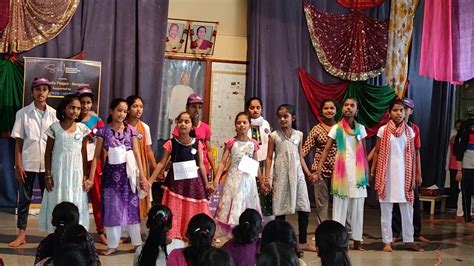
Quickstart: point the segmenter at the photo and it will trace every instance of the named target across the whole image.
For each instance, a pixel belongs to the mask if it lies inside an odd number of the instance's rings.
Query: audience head
[[[248,244],[252,242],[257,239],[262,228],[262,218],[259,212],[253,209],[246,209],[239,218],[239,224],[234,228],[232,232],[234,237],[234,239],[237,243],[244,244]]]
[[[168,255],[166,250],[167,240],[167,234],[169,230],[172,226],[172,222],[173,216],[170,209],[166,206],[162,205],[155,205],[149,210],[146,225],[150,230],[148,237],[144,245],[138,261],[138,266],[145,265],[154,265],[158,256],[159,256],[160,248],[164,251],[166,259]]]
[[[58,230],[62,233],[64,230],[64,228],[70,225],[79,223],[79,211],[77,207],[73,203],[67,202],[62,202],[55,206],[53,210],[52,215],[52,222],[51,220],[52,225],[56,227],[56,233]]]
[[[283,243],[274,242],[265,246],[262,250],[260,254],[257,259],[257,266],[299,266],[298,256],[296,254],[295,250],[288,245]]]
[[[344,226],[337,222],[332,220],[326,220],[320,224],[317,228],[315,233],[316,237],[316,244],[318,251],[318,255],[320,258],[323,266],[330,266],[334,265],[344,266],[351,265],[348,255],[348,239],[349,241],[348,233]]]
[[[262,249],[267,245],[274,242],[279,243],[287,244],[290,248],[296,252],[298,242],[294,231],[292,226],[287,222],[283,220],[277,219],[268,223],[264,228],[262,233],[261,246]]]
[[[205,251],[201,257],[199,264],[199,265],[214,266],[234,266],[234,263],[232,258],[229,253],[222,249],[211,247],[211,248]]]
[[[96,265],[91,263],[91,259],[88,253],[80,246],[76,244],[67,244],[62,247],[61,253],[54,257],[53,264],[56,265],[79,266],[85,266]]]
[[[216,225],[213,219],[207,215],[203,213],[196,215],[192,217],[188,225],[186,234],[189,240],[189,246],[184,249],[184,255],[187,260],[191,262],[192,265],[199,265],[199,260],[202,254],[211,247],[216,228]]]

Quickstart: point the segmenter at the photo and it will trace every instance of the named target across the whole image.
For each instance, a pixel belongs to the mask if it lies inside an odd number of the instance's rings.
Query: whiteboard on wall
[[[229,138],[235,136],[235,130],[234,121],[235,117],[238,112],[244,111],[245,97],[246,65],[242,63],[225,63],[213,62],[212,64],[210,113],[209,120],[212,132],[211,144],[215,152],[216,148],[218,153],[213,155],[218,158],[220,158],[223,152],[224,146],[224,141]]]

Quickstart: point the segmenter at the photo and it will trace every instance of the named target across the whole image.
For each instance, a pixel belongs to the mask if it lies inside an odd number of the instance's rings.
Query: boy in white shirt
[[[53,122],[57,121],[56,112],[53,108],[47,105],[46,101],[51,91],[50,81],[45,78],[38,77],[33,80],[31,87],[33,102],[29,105],[24,107],[17,112],[14,126],[11,133],[11,137],[15,139],[15,162],[16,176],[19,183],[19,193],[18,212],[17,227],[19,230],[17,239],[8,244],[11,247],[18,247],[26,243],[26,232],[28,214],[33,192],[34,179],[38,178],[42,194],[44,190],[45,167],[44,158],[47,137],[45,132]]]

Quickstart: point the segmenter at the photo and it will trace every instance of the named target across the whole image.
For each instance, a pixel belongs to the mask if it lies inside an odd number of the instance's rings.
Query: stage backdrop
[[[56,108],[63,97],[69,94],[75,93],[77,89],[84,86],[88,86],[94,92],[95,96],[93,100],[93,106],[99,108],[98,104],[100,97],[100,86],[101,62],[94,61],[50,58],[25,57],[24,71],[23,104],[25,106],[31,103],[33,99],[30,90],[31,83],[35,77],[44,77],[51,81],[52,89],[50,96],[47,102],[51,106]]]

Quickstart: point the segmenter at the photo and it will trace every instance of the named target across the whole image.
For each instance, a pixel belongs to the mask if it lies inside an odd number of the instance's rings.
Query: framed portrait
[[[166,43],[165,48],[165,52],[176,53],[184,53],[186,46],[186,42],[189,30],[189,22],[185,20],[175,19],[168,19],[167,28],[167,34],[165,42]]]
[[[172,59],[165,59],[164,68],[160,106],[161,106],[159,114],[157,140],[165,140],[169,139],[176,123],[175,122],[176,117],[182,112],[185,111],[187,99],[191,94],[195,93],[203,97],[204,101],[209,101],[205,98],[206,90],[205,92],[206,70],[206,63],[200,60]]]
[[[189,25],[189,33],[187,45],[186,49],[186,53],[202,55],[211,55],[214,53],[215,41],[216,43],[217,28],[218,22],[204,22],[192,21]]]

